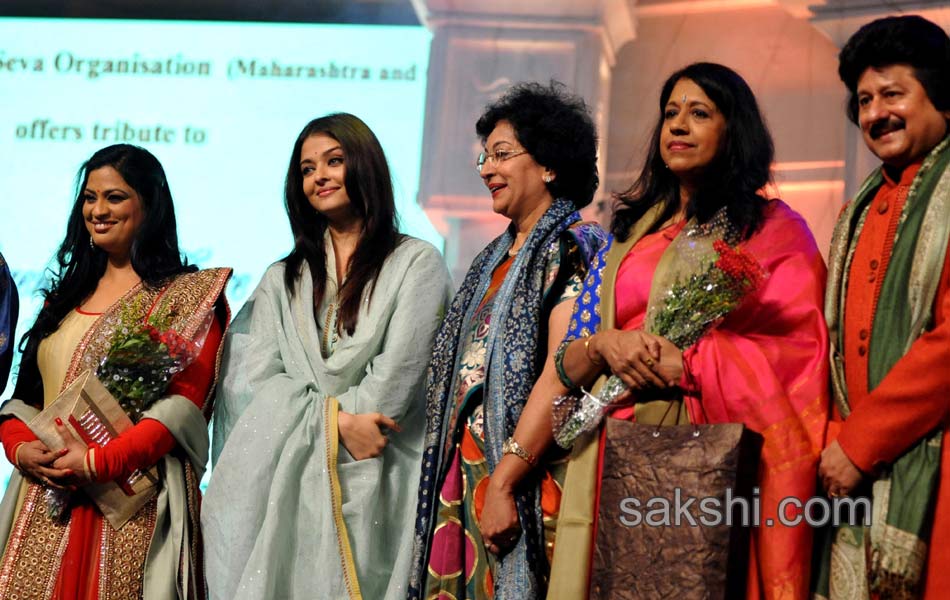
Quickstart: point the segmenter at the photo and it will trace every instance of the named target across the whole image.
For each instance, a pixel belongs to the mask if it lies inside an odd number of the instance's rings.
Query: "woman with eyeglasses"
[[[527,599],[544,597],[559,505],[559,487],[565,456],[548,451],[552,437],[550,399],[531,395],[532,385],[542,371],[553,369],[552,352],[566,331],[573,298],[577,295],[590,258],[604,239],[599,226],[581,223],[577,210],[590,203],[597,186],[596,131],[584,102],[559,85],[519,84],[484,111],[475,128],[486,148],[477,161],[477,169],[492,198],[493,210],[511,220],[509,227],[475,258],[436,338],[427,382],[428,424],[420,488],[410,598],[446,597],[476,599],[497,597]]]
[[[368,126],[354,114],[338,113],[314,119],[300,131],[291,153],[285,184],[285,201],[295,246],[289,255],[271,266],[237,317],[225,345],[223,373],[215,414],[212,456],[215,468],[202,509],[210,598],[232,600],[327,598],[405,599],[425,420],[424,380],[432,342],[450,296],[450,278],[442,255],[431,244],[399,233],[390,172],[382,146]]]

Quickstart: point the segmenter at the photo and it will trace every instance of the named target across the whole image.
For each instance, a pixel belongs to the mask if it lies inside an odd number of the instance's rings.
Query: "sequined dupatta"
[[[206,418],[211,409],[210,395],[215,387],[212,382],[202,413],[186,397],[172,396],[159,400],[144,415],[160,421],[173,433],[186,458],[167,456],[158,464],[163,480],[163,490],[119,530],[114,530],[105,519],[99,519],[98,578],[98,598],[132,598],[153,595],[143,573],[154,561],[167,562],[172,555],[182,568],[163,574],[174,590],[176,578],[181,581],[185,597],[199,597],[205,593],[202,578],[194,573],[198,560],[197,520],[198,484],[207,452]],[[96,368],[108,351],[113,335],[125,325],[156,316],[190,340],[197,334],[207,312],[214,309],[230,275],[230,269],[213,269],[179,276],[162,288],[153,289],[140,285],[135,286],[100,316],[85,334],[74,352],[61,389],[65,389],[82,373]],[[61,524],[49,519],[44,500],[44,488],[15,474],[11,479],[0,515],[7,516],[13,513],[8,504],[16,502],[21,482],[27,486],[24,500],[10,531],[0,573],[0,598],[15,590],[27,598],[51,598],[55,590],[71,530],[71,520]],[[178,535],[178,527],[170,527],[172,536],[185,545],[173,551],[163,550],[159,542],[170,536],[164,531],[156,533],[156,525],[174,515],[188,519],[184,529],[194,534]],[[32,408],[17,399],[4,404],[0,413],[27,420]],[[156,597],[168,597],[166,584],[161,584]],[[226,305],[220,317],[227,319]]]

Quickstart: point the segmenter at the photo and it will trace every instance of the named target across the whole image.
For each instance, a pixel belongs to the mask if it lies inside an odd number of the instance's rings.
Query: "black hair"
[[[848,117],[853,123],[858,124],[857,84],[862,74],[870,67],[880,68],[896,64],[906,64],[911,66],[917,79],[938,111],[950,111],[950,38],[941,27],[918,15],[883,17],[862,26],[848,41],[839,54],[839,75],[850,93],[847,106]]]
[[[484,143],[499,121],[507,121],[512,125],[517,139],[538,164],[554,172],[556,177],[545,186],[554,198],[564,197],[572,201],[577,208],[587,206],[592,200],[598,185],[597,162],[597,134],[587,106],[582,98],[569,92],[564,84],[552,80],[548,85],[532,82],[516,84],[498,100],[487,107],[476,123],[476,133]]]
[[[687,218],[695,216],[699,222],[706,222],[722,207],[726,207],[728,218],[738,229],[743,240],[749,238],[761,225],[766,200],[759,192],[771,180],[770,169],[774,154],[773,142],[754,96],[747,83],[733,70],[715,63],[699,62],[690,65],[672,74],[663,85],[658,104],[657,122],[652,134],[641,174],[631,187],[617,195],[619,206],[612,221],[611,232],[622,241],[627,238],[630,226],[641,218],[654,205],[663,204],[660,218],[652,225],[651,232],[676,214],[680,206],[680,180],[665,165],[660,152],[660,140],[665,121],[666,104],[676,83],[683,78],[696,83],[714,103],[725,119],[725,128],[717,154],[704,171],[695,193],[690,196],[686,211]]]
[[[297,281],[301,274],[304,259],[308,263],[313,283],[314,310],[319,306],[326,291],[327,277],[327,256],[324,237],[328,226],[327,218],[313,208],[303,191],[303,176],[300,164],[301,149],[305,141],[313,135],[324,134],[339,142],[343,155],[345,168],[344,185],[353,211],[362,220],[362,230],[359,243],[350,261],[347,278],[340,291],[340,328],[352,336],[356,328],[361,296],[368,285],[371,296],[378,276],[386,259],[395,249],[403,238],[398,231],[391,175],[385,155],[379,140],[366,124],[356,116],[345,113],[334,113],[311,121],[300,132],[292,150],[285,182],[285,203],[294,239],[294,248],[283,260],[285,267],[284,282],[289,293],[294,295]]]
[[[189,265],[179,249],[174,204],[165,173],[159,160],[145,148],[127,144],[118,144],[99,149],[81,167],[77,175],[76,197],[67,222],[66,235],[56,254],[56,267],[49,288],[41,290],[45,303],[32,327],[24,334],[20,346],[23,365],[35,365],[39,343],[54,332],[69,312],[80,305],[94,291],[106,269],[108,256],[106,252],[90,244],[90,235],[83,215],[84,193],[90,173],[104,167],[112,167],[139,196],[142,206],[143,219],[134,234],[130,254],[131,266],[147,287],[157,287],[173,275],[195,271],[196,267]],[[20,375],[16,387],[20,389]]]

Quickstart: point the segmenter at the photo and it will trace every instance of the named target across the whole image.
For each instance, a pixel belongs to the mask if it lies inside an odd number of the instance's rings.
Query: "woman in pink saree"
[[[816,467],[828,415],[827,329],[822,314],[825,266],[805,221],[782,201],[765,199],[759,192],[769,181],[774,147],[751,90],[738,74],[720,65],[699,62],[674,73],[663,86],[654,136],[640,179],[620,197],[608,247],[599,254],[577,302],[568,335],[560,350],[559,382],[548,382],[548,392],[588,386],[601,375],[615,373],[631,390],[632,405],[614,407],[609,417],[657,424],[671,397],[682,397],[692,422],[740,423],[764,437],[756,483],[760,490],[762,522],[772,517],[777,525],[753,529],[746,598],[806,598],[808,589],[812,531],[807,525],[781,526],[777,514],[781,499],[794,496],[804,502],[814,494]],[[666,339],[643,331],[651,289],[673,265],[663,254],[675,239],[717,222],[725,224],[740,251],[756,259],[769,276],[723,319],[683,352]],[[584,598],[587,594],[603,453],[595,438],[575,444],[565,484],[549,598]]]

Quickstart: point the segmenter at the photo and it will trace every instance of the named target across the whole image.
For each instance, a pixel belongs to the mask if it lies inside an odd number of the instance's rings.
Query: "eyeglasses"
[[[483,152],[479,154],[475,164],[477,170],[480,174],[486,163],[490,163],[492,167],[496,167],[501,163],[520,155],[527,154],[528,150],[500,150],[493,153]]]

